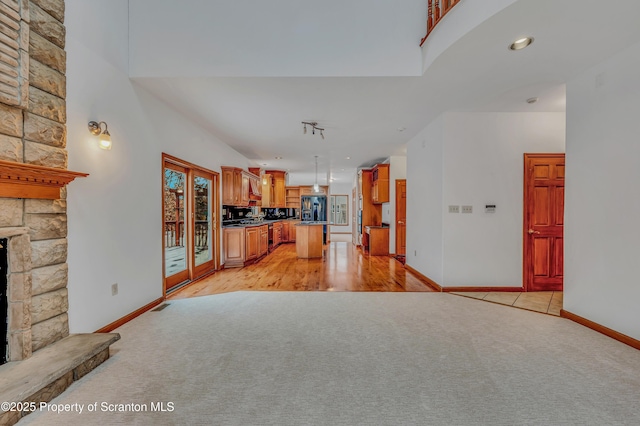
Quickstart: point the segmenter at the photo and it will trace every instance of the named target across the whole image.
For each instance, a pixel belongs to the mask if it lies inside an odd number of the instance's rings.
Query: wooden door
[[[396,222],[396,255],[406,255],[406,179],[396,179],[396,210],[395,214]]]
[[[524,261],[524,287],[526,291],[563,291],[563,237],[565,158],[565,154],[525,154],[524,161],[525,166],[524,183]]]
[[[163,246],[163,282],[165,295],[179,286],[216,270],[220,262],[220,239],[218,219],[216,213],[220,209],[219,174],[163,153],[162,157],[163,171],[163,193],[162,202],[163,220],[162,224]]]
[[[215,193],[214,188],[217,188],[217,180],[215,174],[199,170],[193,170],[191,174],[193,178],[192,193],[192,222],[190,228],[190,240],[194,243],[193,251],[194,255],[193,276],[190,278],[195,279],[206,274],[215,269],[215,263],[217,247],[215,243],[217,226]]]
[[[168,290],[190,279],[190,232],[187,228],[189,221],[184,220],[189,217],[188,190],[188,169],[179,165],[163,161],[164,170],[163,175],[163,246],[165,290]]]

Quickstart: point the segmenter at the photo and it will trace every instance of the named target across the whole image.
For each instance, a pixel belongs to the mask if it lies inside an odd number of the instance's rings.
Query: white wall
[[[407,263],[443,286],[487,286],[522,287],[523,153],[528,152],[564,152],[565,118],[563,113],[447,113],[420,133],[409,145],[407,187],[408,194],[407,247]],[[448,213],[448,205],[472,205],[472,214]],[[484,208],[486,204],[497,204],[496,214],[485,214]],[[414,255],[416,248],[422,248],[427,259]],[[424,188],[420,197],[413,188]]]
[[[127,31],[127,0],[94,0],[89,8],[85,0],[66,0],[67,41],[67,93],[69,169],[91,173],[88,178],[76,180],[68,187],[69,253],[69,312],[71,332],[92,332],[162,296],[162,225],[161,202],[162,176],[161,153],[165,152],[218,172],[221,164],[248,167],[245,158],[129,81],[123,61],[127,58],[127,40],[121,35]],[[113,142],[112,151],[99,150],[87,129],[88,120],[102,120],[108,123]],[[99,25],[86,25],[87,16],[98,16]],[[119,295],[111,296],[112,283],[119,283]]]
[[[442,227],[443,167],[444,119],[440,116],[430,124],[408,143],[407,148],[407,219],[406,264],[412,267],[436,282],[441,283],[443,275],[442,266],[443,262],[442,241],[443,231]]]
[[[444,276],[443,286],[489,286],[522,287],[522,277],[523,175],[523,153],[565,152],[565,113],[448,113],[445,117],[443,226]],[[473,214],[448,214],[448,205],[473,205]],[[485,204],[494,204],[498,207],[493,215],[485,213]]]
[[[640,216],[640,198],[637,193],[640,180],[640,144],[638,140],[640,133],[640,80],[640,42],[567,82],[567,165],[565,219],[565,276],[564,309],[636,339],[640,339],[640,286],[637,281],[640,274],[640,227],[638,223]]]
[[[375,2],[368,0],[325,0],[320,3],[313,0],[283,0],[268,2],[257,0],[190,0],[187,8],[181,1],[130,0],[131,28],[131,77],[184,76],[386,76],[422,75],[421,50],[418,44],[425,31],[426,5],[425,0],[402,0]]]

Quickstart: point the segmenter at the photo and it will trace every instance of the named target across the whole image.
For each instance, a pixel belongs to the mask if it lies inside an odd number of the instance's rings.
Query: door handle
[[[397,222],[400,224],[404,224],[404,222],[402,221]]]
[[[540,232],[538,231],[532,230],[534,229],[529,229],[528,232],[530,235],[533,234],[540,234]]]

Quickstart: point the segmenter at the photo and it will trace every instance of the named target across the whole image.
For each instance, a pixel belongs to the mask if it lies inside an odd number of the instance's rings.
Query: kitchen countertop
[[[295,225],[296,226],[300,226],[317,225],[325,225],[328,223],[325,221],[301,221],[301,222]]]
[[[225,225],[223,223],[222,227],[223,229],[228,228],[242,228],[253,227],[271,224],[272,223],[288,221],[298,221],[301,219],[288,218],[290,219],[263,220],[262,222],[239,224]]]

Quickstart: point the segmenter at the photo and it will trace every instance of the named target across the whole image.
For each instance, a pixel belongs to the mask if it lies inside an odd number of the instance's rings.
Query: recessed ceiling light
[[[398,127],[397,130],[398,132],[402,132],[407,128],[403,127]]]
[[[261,164],[264,166],[265,166],[269,165],[266,163]]]
[[[533,104],[537,102],[538,101],[538,97],[532,97],[526,100],[526,102],[530,104]]]
[[[348,160],[350,160],[352,158],[348,156],[348,157],[345,158]]]
[[[514,51],[523,49],[527,47],[531,44],[533,43],[534,39],[533,37],[524,37],[517,40],[510,44],[509,49]]]
[[[341,168],[341,171],[345,171],[344,167],[342,170]]]

